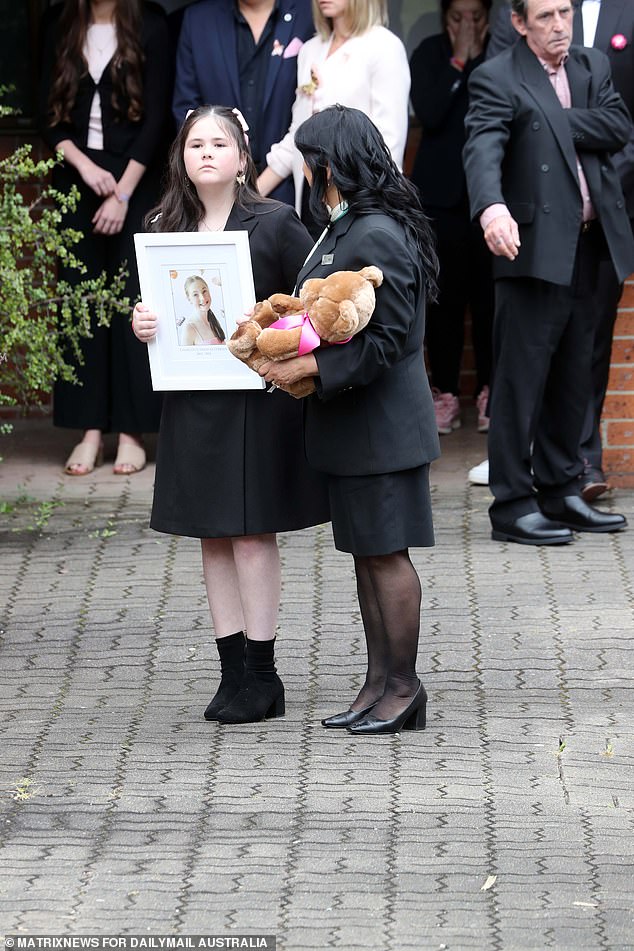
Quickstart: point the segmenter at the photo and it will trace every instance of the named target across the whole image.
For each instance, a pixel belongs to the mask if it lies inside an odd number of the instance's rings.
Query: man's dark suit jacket
[[[463,154],[472,214],[475,220],[490,204],[505,203],[520,227],[521,248],[515,262],[499,256],[494,258],[494,277],[532,277],[564,286],[571,283],[582,216],[582,205],[576,169],[576,150],[582,164],[595,210],[601,223],[616,272],[621,281],[634,270],[634,243],[619,178],[609,157],[627,142],[631,133],[631,120],[622,100],[611,83],[608,59],[598,50],[572,46],[565,66],[571,92],[572,108],[563,110],[544,68],[522,38],[511,48],[476,69],[469,81],[470,106],[466,119],[468,137]]]
[[[188,111],[204,104],[210,104],[241,108],[240,80],[236,46],[234,0],[204,0],[187,8],[184,15],[177,51],[176,73],[172,111],[179,127]],[[290,56],[271,55],[263,95],[260,128],[262,156],[266,155],[272,145],[282,139],[288,130],[297,87],[297,52]],[[303,42],[312,37],[315,31],[312,19],[310,0],[279,0],[279,14],[275,37],[284,51],[295,37]],[[277,188],[273,196],[293,203],[292,182],[283,183],[285,194]]]
[[[383,271],[384,282],[376,291],[376,307],[368,326],[345,345],[319,348],[315,353],[320,372],[318,394],[307,398],[305,413],[305,440],[308,462],[317,470],[340,476],[381,474],[417,467],[434,460],[440,453],[432,399],[423,359],[425,283],[419,255],[408,240],[402,227],[385,213],[356,216],[349,212],[331,225],[328,232],[298,275],[298,287],[308,278],[322,278],[337,270],[357,270],[372,263]]]
[[[630,114],[634,119],[634,0],[601,0],[600,9],[593,46],[606,54],[610,63],[614,86],[621,95]],[[614,162],[621,179],[629,216],[634,219],[634,133],[625,148],[614,157]],[[515,43],[519,37],[511,22],[510,9],[501,8],[492,27],[492,34],[486,54],[488,60]],[[580,3],[575,5],[572,44],[583,45],[583,24]],[[618,40],[612,46],[612,39],[619,36],[625,37],[626,44],[621,49]]]

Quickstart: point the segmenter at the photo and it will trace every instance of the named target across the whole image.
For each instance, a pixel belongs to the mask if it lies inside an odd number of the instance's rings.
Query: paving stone
[[[44,420],[19,421],[0,469],[0,498],[16,501],[25,492],[34,498],[1,517],[0,740],[2,755],[0,810],[0,915],[5,933],[116,934],[275,933],[279,951],[335,947],[349,951],[526,951],[632,951],[633,809],[634,532],[580,538],[560,550],[491,543],[486,511],[490,493],[464,484],[464,471],[482,458],[483,442],[472,429],[448,438],[448,454],[432,471],[437,547],[412,553],[424,587],[419,667],[430,696],[427,731],[365,740],[322,728],[319,719],[347,706],[361,685],[365,650],[350,558],[334,551],[328,526],[280,536],[284,578],[277,663],[286,684],[287,714],[282,719],[241,727],[203,722],[201,714],[217,682],[217,661],[195,540],[156,535],[147,526],[154,467],[128,479],[116,479],[105,466],[84,480],[63,478],[57,469],[66,436]],[[634,492],[622,491],[617,507],[633,520]],[[35,526],[37,503],[49,502],[49,520]]]

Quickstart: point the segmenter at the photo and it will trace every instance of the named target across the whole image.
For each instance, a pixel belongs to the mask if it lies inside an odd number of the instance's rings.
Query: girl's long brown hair
[[[90,0],[66,0],[59,21],[60,40],[57,49],[49,99],[49,120],[51,127],[69,121],[71,111],[74,105],[80,80],[87,72],[88,67],[83,52],[88,28],[91,22]],[[131,121],[139,121],[143,113],[143,93],[142,72],[144,56],[140,41],[141,25],[141,0],[117,0],[114,16],[117,40],[117,48],[110,67],[113,82],[112,105],[116,113]]]
[[[248,140],[237,117],[229,107],[203,104],[190,113],[183,123],[170,149],[163,193],[160,204],[149,212],[145,220],[147,230],[158,232],[175,232],[196,231],[205,214],[205,210],[192,183],[186,173],[184,159],[184,148],[191,128],[201,119],[210,117],[216,120],[235,144],[244,165],[245,182],[235,182],[235,200],[238,205],[255,205],[267,210],[274,208],[278,203],[261,197],[257,190],[257,172],[249,149]]]

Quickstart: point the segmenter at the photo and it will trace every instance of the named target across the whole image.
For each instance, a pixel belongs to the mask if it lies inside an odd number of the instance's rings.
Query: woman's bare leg
[[[281,575],[279,551],[274,533],[241,537],[232,539],[235,567],[237,575],[245,627],[249,640],[256,641],[272,640],[275,636],[275,632],[278,619],[281,588]]]
[[[202,558],[204,579],[211,616],[216,637],[221,638],[245,629],[245,621],[240,593],[239,580],[234,557],[232,539],[228,538],[201,539]]]

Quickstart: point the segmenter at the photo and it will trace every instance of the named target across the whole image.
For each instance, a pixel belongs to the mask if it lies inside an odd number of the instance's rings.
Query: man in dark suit
[[[557,544],[572,540],[571,530],[601,532],[618,530],[626,525],[624,517],[597,511],[581,499],[579,477],[584,468],[579,449],[590,377],[593,334],[593,295],[600,258],[609,256],[620,281],[634,269],[634,244],[619,179],[609,156],[628,143],[632,124],[622,100],[612,85],[608,60],[599,50],[571,47],[572,7],[569,0],[513,0],[513,25],[522,37],[514,46],[475,70],[469,82],[471,102],[466,122],[468,136],[464,156],[472,215],[480,221],[489,250],[495,255],[496,303],[494,334],[494,372],[489,439],[490,484],[494,499],[490,512],[493,538],[529,544]]]
[[[595,332],[592,363],[592,389],[587,401],[586,417],[581,439],[581,453],[584,458],[584,470],[580,478],[583,498],[590,502],[605,492],[608,487],[603,471],[600,420],[608,382],[613,333],[622,286],[609,259],[600,264],[595,295]],[[614,86],[622,97],[631,115],[634,116],[634,0],[584,0],[574,4],[572,43],[602,50],[606,54],[610,63]],[[630,137],[629,143],[612,158],[620,177],[626,201],[627,211],[634,230],[634,137]],[[497,54],[516,42],[518,35],[512,24],[510,9],[504,7],[499,12],[493,27],[486,58]]]
[[[188,110],[206,103],[240,108],[249,126],[249,143],[259,173],[265,166],[267,154],[272,144],[283,138],[289,128],[297,81],[297,54],[303,42],[314,35],[310,0],[204,0],[187,8],[184,14],[177,51],[173,109],[177,125],[181,124]],[[292,204],[294,200],[293,182],[288,178],[270,196]]]

